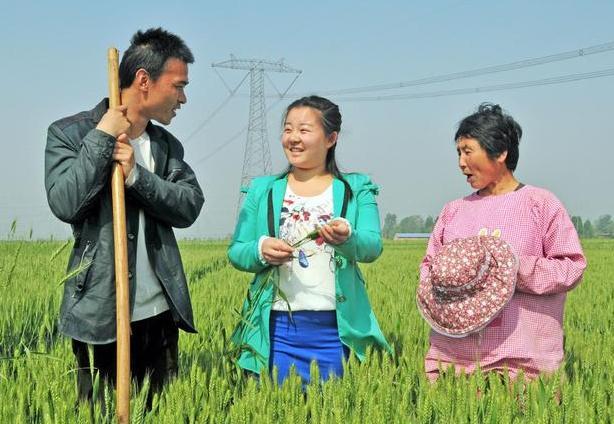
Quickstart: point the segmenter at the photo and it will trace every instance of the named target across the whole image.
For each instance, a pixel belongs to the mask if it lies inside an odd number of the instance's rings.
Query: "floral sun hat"
[[[418,308],[423,317],[436,332],[449,337],[464,337],[485,328],[501,311],[510,300],[515,289],[518,261],[510,245],[500,238],[491,236],[476,236],[457,239],[443,246],[442,250],[432,258],[428,275],[420,281],[417,291],[417,302]]]

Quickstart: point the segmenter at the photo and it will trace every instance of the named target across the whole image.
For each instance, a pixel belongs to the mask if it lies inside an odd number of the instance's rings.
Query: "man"
[[[126,215],[131,311],[131,359],[133,376],[140,382],[149,373],[152,390],[159,390],[168,379],[177,373],[178,328],[196,333],[186,280],[172,227],[188,227],[197,219],[204,201],[201,189],[192,170],[183,160],[183,149],[179,141],[162,127],[152,124],[151,119],[167,126],[186,99],[184,89],[188,82],[188,65],[194,61],[191,51],[178,36],[159,28],[136,32],[119,68],[122,106],[110,110],[106,98],[92,109],[57,121],[49,126],[45,157],[45,185],[50,209],[59,219],[71,224],[75,241],[68,267],[77,273],[65,283],[59,322],[60,331],[71,338],[78,368],[77,383],[79,399],[91,399],[92,393],[88,345],[93,348],[93,365],[104,379],[114,383],[116,368],[115,286],[110,171],[114,160],[121,165],[125,179]]]

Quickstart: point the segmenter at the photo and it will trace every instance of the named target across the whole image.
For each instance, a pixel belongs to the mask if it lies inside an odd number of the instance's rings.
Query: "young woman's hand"
[[[350,228],[344,220],[338,219],[334,219],[320,229],[320,235],[322,236],[326,243],[333,245],[338,245],[343,243],[349,238],[350,234]]]
[[[267,263],[273,265],[280,265],[292,259],[294,249],[284,241],[276,238],[268,237],[262,243],[261,250],[262,256]]]

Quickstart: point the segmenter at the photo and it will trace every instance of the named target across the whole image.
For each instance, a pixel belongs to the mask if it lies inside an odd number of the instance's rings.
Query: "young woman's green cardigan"
[[[364,359],[367,347],[372,345],[391,350],[381,331],[368,299],[362,274],[356,262],[371,262],[378,258],[382,251],[379,213],[375,199],[378,189],[365,174],[350,173],[342,175],[352,188],[352,196],[348,203],[346,217],[352,227],[352,234],[345,243],[334,247],[336,265],[336,312],[340,339],[360,360]],[[270,351],[269,318],[274,292],[273,284],[262,280],[270,268],[259,261],[258,244],[261,235],[268,235],[268,194],[272,189],[274,228],[277,236],[282,205],[288,177],[266,176],[253,179],[242,206],[232,242],[228,250],[228,256],[233,266],[240,270],[255,273],[255,277],[250,285],[248,297],[243,306],[242,314],[247,322],[240,323],[233,333],[232,339],[235,344],[242,347],[238,363],[242,368],[257,373],[268,370]],[[340,216],[346,187],[340,179],[333,179],[333,199],[334,217]]]

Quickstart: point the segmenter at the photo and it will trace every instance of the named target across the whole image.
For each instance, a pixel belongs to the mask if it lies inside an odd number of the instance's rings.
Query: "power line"
[[[399,82],[343,89],[318,91],[319,94],[328,95],[349,94],[402,88],[436,83],[525,68],[589,55],[598,54],[614,50],[614,41],[610,42],[555,54],[476,69]],[[421,93],[413,93],[392,95],[353,97],[339,97],[335,100],[348,102],[359,101],[376,101],[399,100],[440,97],[447,96],[516,89],[534,86],[557,84],[587,79],[604,77],[614,75],[614,68],[605,70],[579,74],[575,74],[530,81],[469,88],[445,90]],[[237,133],[219,145],[211,152],[197,161],[196,163],[204,162],[209,159],[229,145],[245,133],[248,127],[246,126]],[[282,94],[274,87],[279,94],[275,96],[270,96],[278,99],[272,106],[267,109],[267,113],[283,99],[298,97],[306,94],[288,93],[289,89],[295,83],[296,77],[287,89]],[[206,125],[225,105],[229,101],[228,97],[188,138],[192,137]],[[236,93],[243,80],[231,93],[231,98]],[[278,63],[264,62],[268,65],[278,65]],[[224,83],[230,92],[230,86]]]
[[[190,135],[183,139],[183,145],[185,145],[209,123],[226,105],[230,100],[233,96],[233,94],[229,94],[219,106],[208,116],[194,129]]]
[[[573,59],[579,57],[602,53],[614,50],[614,41],[610,42],[570,51],[534,58],[517,61],[505,64],[491,66],[465,71],[451,73],[399,82],[381,84],[342,89],[330,90],[321,90],[316,92],[322,95],[328,95],[351,94],[367,92],[402,88],[448,81],[501,72],[536,66],[549,63]],[[291,94],[287,97],[300,97],[306,94]]]
[[[465,71],[451,73],[405,81],[333,90],[326,90],[312,91],[308,93],[287,93],[299,75],[282,94],[274,87],[278,91],[278,95],[270,97],[285,99],[299,97],[316,92],[322,95],[329,95],[352,94],[403,88],[436,83],[513,70],[536,66],[544,64],[567,60],[590,55],[599,54],[614,50],[614,41],[578,49],[545,56],[517,61],[505,64],[491,66]],[[232,90],[219,73],[218,75],[231,94],[184,140],[184,145],[206,126],[226,105],[235,94],[247,76]]]
[[[226,105],[235,94],[242,84],[246,79],[249,74],[246,74],[236,87],[233,89],[230,88],[220,74],[215,69],[215,72],[219,75],[229,92],[229,94],[224,100],[210,115],[206,117],[190,135],[184,139],[183,143],[184,145],[205,127]]]
[[[573,74],[530,81],[516,82],[478,87],[436,91],[432,91],[420,93],[397,94],[382,96],[344,97],[335,98],[336,101],[351,102],[402,100],[420,99],[449,96],[456,96],[464,94],[487,93],[487,92],[509,90],[546,85],[560,84],[588,79],[599,78],[614,76],[614,68],[610,68],[599,71],[588,72],[579,74]],[[227,147],[244,134],[247,129],[247,124],[238,132],[223,142],[207,155],[197,160],[195,164],[205,162]],[[283,99],[278,98],[276,102],[267,109],[267,113]]]
[[[558,84],[588,79],[598,78],[610,76],[614,76],[614,68],[609,68],[604,70],[585,73],[572,74],[529,81],[508,83],[478,87],[445,90],[419,93],[413,93],[392,95],[353,97],[345,97],[335,98],[335,100],[347,102],[358,101],[378,101],[401,100],[440,97],[467,94],[496,91],[516,89],[536,86]]]
[[[478,87],[436,91],[430,92],[380,96],[344,97],[335,98],[336,101],[352,102],[355,101],[380,101],[403,100],[440,97],[449,96],[480,93],[525,88],[535,86],[549,85],[565,83],[582,80],[598,78],[610,76],[614,76],[614,68],[610,68],[604,70],[585,73],[565,75],[561,76],[529,81],[508,83],[502,84]],[[240,137],[247,129],[247,125],[237,133],[219,145],[210,153],[195,162],[195,164],[204,162],[214,156]],[[267,113],[283,99],[279,99],[267,109]]]
[[[198,164],[206,161],[231,144],[235,141],[246,132],[249,124],[243,127],[240,131],[236,133],[232,136],[221,143],[212,151],[210,153],[194,162],[194,164]],[[277,98],[279,99],[266,109],[266,114],[281,102],[282,98]]]
[[[614,41],[578,49],[540,57],[522,60],[504,64],[485,67],[472,70],[451,73],[405,81],[343,89],[311,91],[307,93],[287,93],[299,75],[282,94],[274,87],[278,91],[278,95],[269,97],[280,98],[292,98],[299,97],[316,92],[322,95],[356,94],[358,93],[396,89],[436,83],[513,70],[536,66],[544,64],[567,60],[590,55],[599,54],[614,50]],[[216,69],[216,72],[230,93],[228,97],[184,140],[184,144],[192,138],[206,126],[223,108],[235,94],[244,81],[246,77],[232,90]],[[277,63],[263,62],[269,64],[278,65]]]

